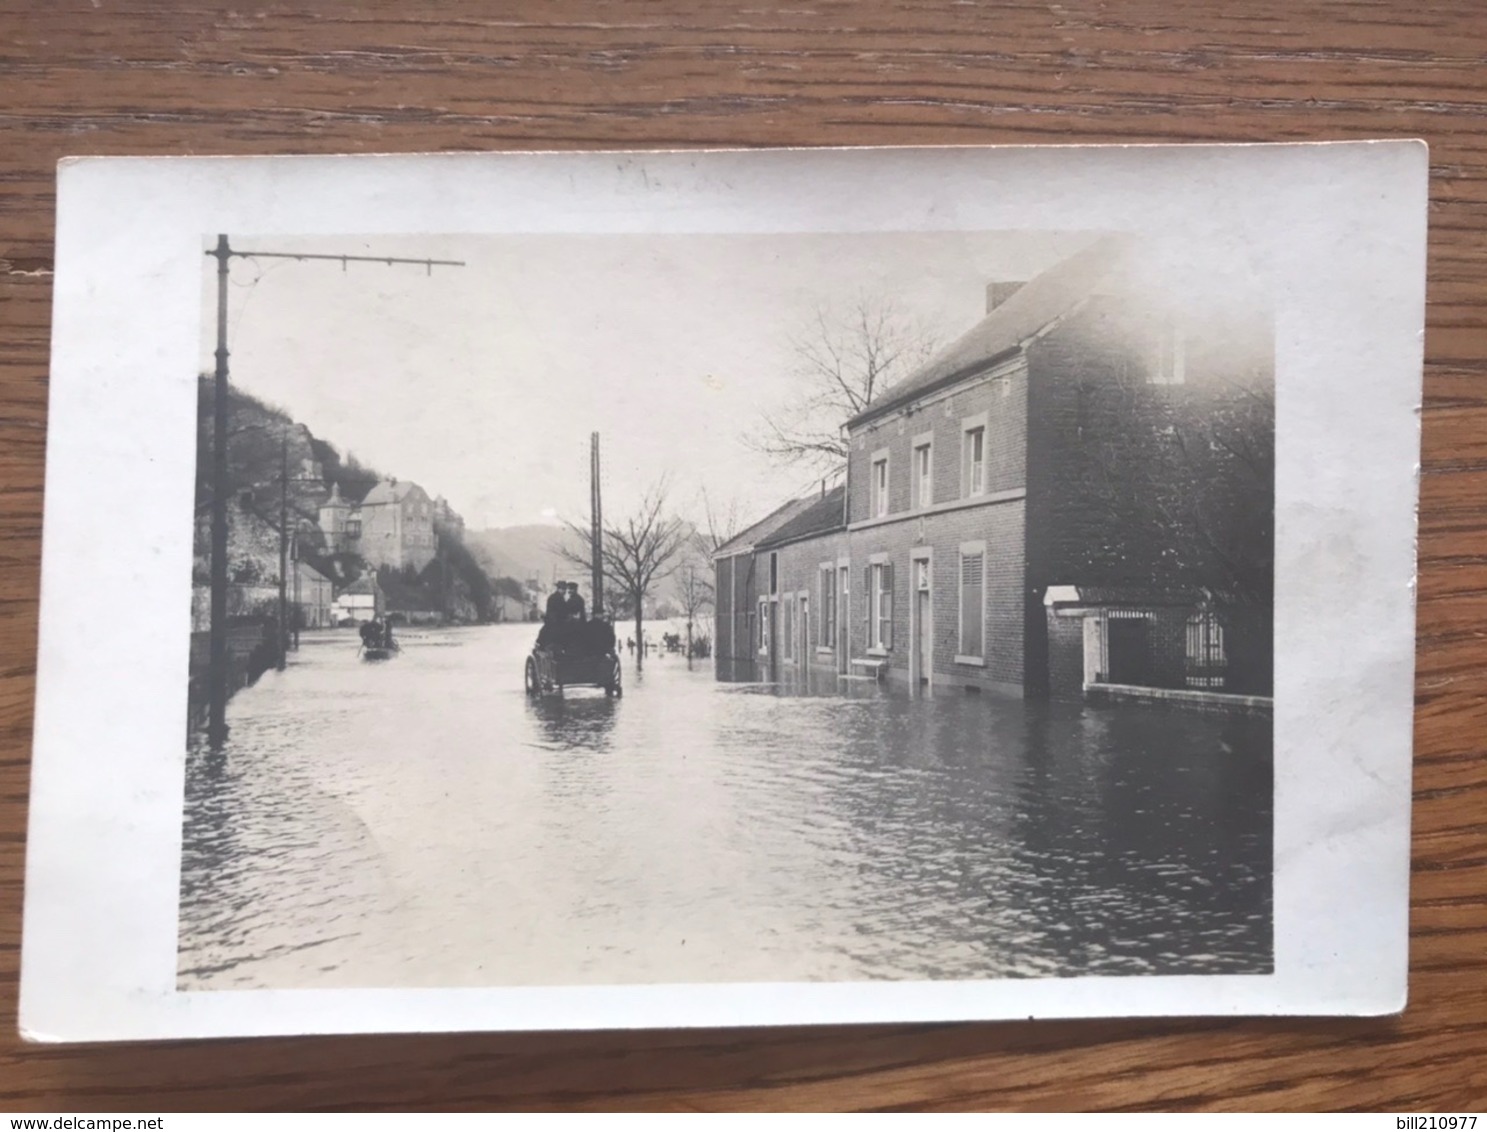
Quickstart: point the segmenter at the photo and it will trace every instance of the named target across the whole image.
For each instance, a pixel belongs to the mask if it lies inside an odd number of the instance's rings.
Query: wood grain
[[[1487,9],[1479,3],[1142,0],[980,5],[919,1],[736,6],[693,1],[410,4],[403,0],[250,4],[226,13],[172,0],[0,3],[0,716],[0,1108],[39,1110],[395,1107],[700,1109],[985,1108],[1342,1108],[1462,1110],[1487,1098],[1487,776],[1481,753],[1487,726],[1487,464]],[[14,1035],[46,410],[54,165],[62,155],[400,151],[728,145],[1338,139],[1423,136],[1432,160],[1429,304],[1420,553],[1411,1001],[1402,1017],[1367,1021],[1098,1022],[563,1035],[336,1038],[57,1048],[23,1046]]]

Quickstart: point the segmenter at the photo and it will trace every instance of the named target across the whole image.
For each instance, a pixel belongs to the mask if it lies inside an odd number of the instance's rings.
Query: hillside
[[[581,572],[562,556],[557,547],[565,547],[577,554],[585,553],[582,541],[564,528],[550,525],[533,524],[466,532],[465,541],[477,559],[490,575],[512,577],[524,582],[534,578],[544,590],[549,587],[555,574],[560,577],[575,576]]]
[[[585,591],[590,588],[585,570],[563,556],[559,549],[564,547],[574,554],[587,556],[586,542],[565,528],[551,525],[531,524],[466,532],[465,540],[478,562],[492,576],[508,576],[524,581],[534,578],[545,591],[555,577],[578,580]],[[655,600],[675,602],[677,596],[677,576],[663,580],[654,596]]]

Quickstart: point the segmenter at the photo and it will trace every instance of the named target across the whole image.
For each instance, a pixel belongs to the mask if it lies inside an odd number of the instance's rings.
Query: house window
[[[770,622],[768,604],[768,599],[762,598],[758,601],[757,626],[757,651],[761,654],[768,654],[770,646],[769,626]]]
[[[835,581],[835,568],[828,564],[820,567],[820,608],[818,645],[827,648],[833,647],[836,634],[837,600]]]
[[[981,662],[984,656],[985,577],[984,568],[984,549],[963,548],[960,555],[960,571],[957,661]]]
[[[893,594],[892,564],[888,562],[873,563],[868,569],[869,618],[869,649],[886,651],[892,648]]]
[[[362,522],[358,519],[350,519],[346,521],[345,531],[348,538],[359,538],[361,535]]]
[[[1186,628],[1186,685],[1191,688],[1219,689],[1224,688],[1227,664],[1223,627],[1217,615],[1211,611],[1199,611],[1188,618]]]
[[[886,516],[888,512],[888,460],[886,456],[873,460],[871,484],[872,488],[871,513],[874,517]]]
[[[769,558],[769,594],[775,594],[778,592],[778,562],[777,553],[771,552]]]
[[[933,502],[931,443],[924,443],[915,447],[913,457],[914,507],[919,508],[929,507]]]
[[[1182,331],[1175,322],[1169,322],[1157,333],[1147,371],[1147,383],[1154,385],[1179,385],[1185,383],[1185,338]]]
[[[983,494],[985,490],[985,427],[979,425],[965,430],[963,435],[964,457],[963,482],[965,495],[970,496]]]

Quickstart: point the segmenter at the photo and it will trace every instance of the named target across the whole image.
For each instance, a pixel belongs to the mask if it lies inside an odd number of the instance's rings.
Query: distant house
[[[834,499],[794,501],[720,549],[715,557],[720,644],[731,662],[751,656],[762,679],[807,666],[841,675],[869,672],[918,689],[988,690],[1029,697],[1078,697],[1118,686],[1269,695],[1272,649],[1274,366],[1271,322],[1265,301],[1232,279],[1205,280],[1150,261],[1124,240],[1106,237],[1026,283],[990,285],[985,316],[954,343],[845,423],[851,449],[839,517]]]
[[[311,564],[302,559],[295,563],[292,579],[292,598],[298,617],[298,627],[306,629],[333,627],[337,622],[334,606],[334,585],[331,579]]]
[[[515,598],[509,594],[499,593],[492,597],[492,615],[494,620],[500,622],[520,622],[528,620],[531,607],[524,602]]]
[[[336,623],[340,624],[349,621],[361,623],[381,617],[386,611],[385,595],[374,574],[369,572],[350,584],[333,600],[332,607]]]

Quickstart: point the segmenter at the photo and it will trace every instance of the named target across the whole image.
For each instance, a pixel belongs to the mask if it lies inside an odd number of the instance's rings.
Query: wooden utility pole
[[[288,479],[288,429],[281,434],[281,448],[279,530],[278,650],[277,669],[282,672],[287,666],[288,637],[288,600],[287,585],[289,532],[287,499]]]
[[[213,394],[213,472],[212,479],[209,661],[208,684],[209,708],[208,741],[213,748],[220,748],[227,738],[226,707],[228,695],[227,624],[228,462],[227,458],[229,389],[227,299],[231,258],[270,258],[306,261],[339,261],[344,269],[351,262],[421,265],[431,274],[433,266],[465,266],[463,261],[392,257],[233,250],[226,234],[219,234],[215,247],[204,253],[217,260],[217,337]],[[283,653],[283,572],[281,568],[281,668]]]
[[[217,297],[217,343],[215,353],[213,424],[214,430],[211,529],[209,660],[209,715],[208,738],[211,747],[220,747],[227,737],[225,717],[228,675],[227,658],[227,434],[228,410],[227,287],[231,252],[226,234],[221,234],[211,254],[217,259],[218,292]]]
[[[596,618],[603,610],[603,582],[602,541],[603,537],[600,480],[600,444],[598,431],[591,434],[591,559],[592,613]]]

